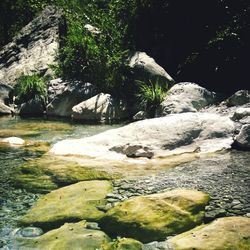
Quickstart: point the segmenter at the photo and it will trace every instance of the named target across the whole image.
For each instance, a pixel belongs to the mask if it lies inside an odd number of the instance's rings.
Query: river
[[[12,232],[17,226],[18,218],[23,215],[39,196],[39,194],[30,193],[23,189],[15,188],[15,181],[11,178],[18,166],[32,159],[41,157],[41,156],[46,150],[41,150],[41,148],[19,147],[11,147],[1,144],[0,145],[0,249],[9,249],[5,246],[10,243]],[[120,125],[86,125],[74,123],[69,120],[59,120],[23,119],[16,117],[0,117],[0,138],[4,138],[14,136],[22,138],[33,143],[37,142],[41,142],[46,145],[50,146],[60,140],[68,138],[80,138],[85,137],[99,133],[108,129],[117,127]]]

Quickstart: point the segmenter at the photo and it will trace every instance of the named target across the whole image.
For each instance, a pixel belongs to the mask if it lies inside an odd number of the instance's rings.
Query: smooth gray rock
[[[160,65],[155,62],[155,60],[144,52],[140,52],[138,51],[134,53],[134,54],[129,60],[129,65],[134,71],[136,80],[144,81],[148,82],[149,78],[150,79],[155,81],[160,80],[166,83],[167,84],[173,84],[174,80]]]
[[[6,105],[8,105],[13,102],[13,88],[11,86],[1,83],[0,84],[0,102],[1,102]]]
[[[185,82],[176,84],[169,90],[165,99],[161,104],[159,110],[159,115],[164,115],[176,113],[191,112],[196,112],[207,106],[216,103],[215,93],[211,92],[204,88],[194,83]]]
[[[12,41],[1,49],[0,54],[0,80],[11,85],[15,85],[17,79],[22,74],[30,74],[33,72],[37,72],[43,75],[50,73],[49,64],[56,64],[56,54],[58,53],[59,45],[59,39],[64,28],[65,23],[63,15],[63,11],[55,7],[49,6],[37,17],[22,29]]]
[[[19,115],[22,116],[31,116],[36,117],[43,116],[44,114],[45,106],[44,101],[39,98],[34,98],[36,99],[29,100],[28,102],[21,104],[19,111]]]
[[[144,111],[140,111],[138,112],[133,116],[133,120],[137,121],[146,119],[147,117],[147,113]]]
[[[54,98],[47,106],[47,115],[50,116],[70,117],[72,114],[72,108],[76,105],[83,101],[88,99],[97,93],[96,89],[92,84],[88,83],[84,83],[79,81],[75,81],[68,84],[68,86],[66,83],[66,87],[59,91],[59,94],[56,94]]]
[[[64,140],[55,144],[49,152],[61,155],[79,155],[95,157],[102,159],[126,159],[127,153],[125,149],[129,146],[129,155],[136,155],[139,149],[147,148],[147,153],[151,153],[156,157],[161,157],[190,152],[213,152],[224,149],[230,148],[233,142],[234,122],[227,117],[223,117],[214,114],[202,113],[185,113],[170,115],[164,117],[144,120],[132,123],[123,127],[106,131],[97,135],[82,139]],[[122,149],[119,153],[113,149]],[[135,151],[131,152],[134,147]]]
[[[10,107],[1,102],[0,103],[0,115],[9,115],[15,112],[14,111],[11,107]]]
[[[120,100],[116,100],[109,94],[107,94],[101,93],[87,100],[80,103],[72,108],[72,118],[75,120],[79,120],[104,121],[108,121],[125,119],[129,117],[125,104]]]
[[[248,103],[250,103],[250,91],[248,90],[239,90],[226,100],[227,106],[237,106],[242,105]]]
[[[232,118],[232,119],[236,121],[239,120],[243,119],[250,116],[250,107],[248,108],[244,108],[243,107],[236,109],[236,110]]]
[[[247,125],[243,125],[241,129],[239,134],[237,135],[235,139],[235,143],[236,147],[238,147],[244,149],[248,149],[249,151],[250,147],[250,124],[245,124]]]

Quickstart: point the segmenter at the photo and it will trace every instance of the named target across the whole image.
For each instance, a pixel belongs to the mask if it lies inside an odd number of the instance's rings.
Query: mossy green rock
[[[141,250],[143,246],[144,245],[140,242],[136,240],[128,238],[120,238],[112,242],[105,244],[102,246],[102,250]]]
[[[65,159],[54,157],[47,155],[45,155],[40,158],[31,160],[25,163],[18,168],[16,173],[13,178],[15,185],[18,187],[24,188],[32,192],[41,193],[46,193],[58,188],[68,185],[76,183],[80,181],[91,180],[110,180],[117,177],[115,175],[111,175],[104,171],[96,170],[95,169],[82,166],[75,162],[68,161]]]
[[[204,216],[204,209],[209,200],[209,196],[202,192],[193,190],[178,189],[162,193],[132,198],[119,204],[107,212],[107,214],[102,218],[101,223],[102,228],[108,233],[112,235],[117,235],[134,238],[143,242],[148,242],[156,240],[163,240],[167,236],[186,231],[201,223]]]
[[[172,238],[169,242],[175,250],[213,250],[250,250],[250,218],[242,217],[227,217],[225,218],[220,218],[207,225],[202,225],[194,229],[176,236]]]
[[[92,250],[101,249],[102,245],[110,241],[109,237],[105,233],[101,231],[95,230],[90,230],[85,228],[85,222],[74,223],[67,223],[58,229],[52,230],[41,236],[32,238],[15,238],[14,249],[25,250]]]
[[[66,222],[73,222],[83,220],[93,221],[97,221],[104,216],[104,212],[101,211],[97,208],[100,206],[104,206],[106,202],[105,198],[108,193],[112,192],[112,187],[110,181],[86,181],[84,182],[80,182],[54,191],[40,198],[35,204],[20,221],[20,225],[32,225],[46,229],[56,228],[59,225],[61,225]]]

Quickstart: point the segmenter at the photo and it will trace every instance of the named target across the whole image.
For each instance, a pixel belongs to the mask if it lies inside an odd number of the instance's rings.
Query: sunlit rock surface
[[[167,192],[145,196],[141,196],[129,199],[117,205],[106,213],[107,214],[102,218],[101,223],[102,228],[111,235],[120,235],[137,239],[144,242],[149,242],[155,240],[163,240],[167,236],[186,231],[187,230],[201,223],[205,213],[204,209],[209,200],[209,196],[207,194],[194,190],[176,189]]]
[[[31,192],[46,193],[55,189],[68,185],[76,183],[80,181],[95,180],[110,180],[116,177],[115,175],[111,175],[104,171],[97,170],[93,168],[84,167],[73,161],[67,161],[67,159],[63,159],[47,156],[49,155],[45,155],[37,159],[30,160],[17,168],[15,174],[13,178],[15,186],[23,188]]]
[[[86,222],[83,221],[78,223],[67,223],[58,229],[53,230],[48,232],[41,236],[31,238],[19,237],[15,238],[14,249],[25,250],[30,249],[43,250],[47,249],[60,250],[88,250],[101,249],[102,245],[110,241],[109,237],[102,231],[86,229]]]
[[[215,93],[211,92],[204,88],[194,83],[186,82],[180,83],[174,85],[168,92],[164,100],[161,104],[159,109],[161,115],[165,115],[175,113],[192,112],[196,112],[207,106],[216,102]]]
[[[100,219],[104,214],[104,212],[99,210],[97,206],[105,205],[106,201],[105,199],[106,195],[112,191],[112,187],[109,181],[85,181],[58,189],[40,198],[35,204],[21,220],[20,223],[23,225],[34,225],[43,228],[49,229],[58,227],[58,225],[61,225],[66,222],[78,221],[83,220],[96,221]]]
[[[3,139],[2,138],[1,142],[10,144],[11,145],[24,145],[25,143],[26,142],[22,139],[17,137],[11,137]]]
[[[151,119],[135,122],[120,128],[110,130],[91,137],[74,140],[64,140],[55,144],[51,149],[50,153],[61,155],[75,155],[95,157],[103,159],[111,159],[115,160],[128,159],[128,157],[141,157],[139,156],[162,157],[179,154],[195,152],[206,153],[230,148],[233,141],[234,123],[228,118],[213,114],[196,112],[198,113],[186,113],[170,115],[164,117]],[[128,149],[130,149],[128,154]]]
[[[193,249],[200,250],[228,250],[232,249],[239,250],[246,250],[250,249],[250,218],[242,217],[228,217],[218,219],[207,225],[202,225],[192,230],[186,232],[182,234],[178,235],[173,238],[169,240],[169,242],[175,250],[189,250]],[[162,248],[165,249],[170,249],[168,248]]]
[[[58,54],[60,33],[64,24],[63,11],[50,6],[45,9],[40,15],[22,29],[12,41],[1,49],[0,54],[0,81],[12,85],[16,84],[16,79],[22,75],[20,74],[30,74],[35,71],[37,71],[42,74],[50,73],[49,64],[56,64],[56,54]]]

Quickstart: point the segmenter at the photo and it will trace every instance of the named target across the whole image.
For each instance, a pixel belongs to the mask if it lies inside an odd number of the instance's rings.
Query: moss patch
[[[33,192],[45,193],[63,186],[69,185],[80,181],[93,180],[109,180],[119,177],[116,175],[108,174],[107,172],[90,168],[84,167],[75,162],[67,161],[65,158],[63,159],[46,155],[45,155],[40,158],[29,161],[19,167],[16,174],[13,178],[16,186],[21,187]]]
[[[112,187],[110,181],[84,181],[54,191],[40,198],[24,217],[20,219],[20,224],[25,226],[32,225],[40,227],[46,230],[49,229],[58,227],[58,225],[61,225],[66,222],[73,222],[83,220],[94,221],[98,221],[104,216],[104,212],[100,211],[97,207],[106,205],[106,201],[105,198],[108,193],[112,192]]]
[[[44,249],[63,250],[88,250],[101,249],[101,245],[106,243],[110,241],[109,237],[105,233],[101,231],[95,230],[90,230],[85,228],[85,222],[74,223],[67,223],[60,228],[49,232],[41,236],[33,238],[16,238],[14,245],[14,249],[24,250],[27,249],[46,250]]]
[[[167,236],[182,232],[194,227],[199,224],[201,224],[204,216],[204,209],[209,200],[209,196],[201,192],[193,190],[177,189],[168,192],[157,194],[132,198],[119,204],[107,212],[105,216],[101,221],[101,225],[104,230],[112,235],[118,235],[135,238],[143,242],[148,242],[156,240],[163,240]]]
[[[176,236],[169,240],[170,244],[172,244],[176,250],[190,250],[194,249],[199,250],[250,250],[250,218],[242,217],[227,217],[218,219],[207,225],[203,225],[189,231]]]
[[[120,238],[112,242],[102,245],[102,249],[105,250],[141,250],[143,245],[142,243],[136,240],[128,238]]]

